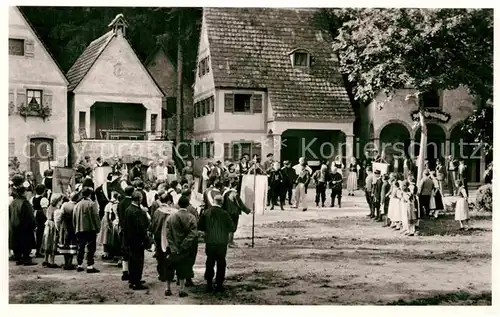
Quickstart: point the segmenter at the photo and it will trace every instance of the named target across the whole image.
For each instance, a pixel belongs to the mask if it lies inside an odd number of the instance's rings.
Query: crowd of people
[[[36,249],[35,257],[43,258],[42,266],[48,268],[61,268],[55,261],[57,254],[63,255],[64,260],[63,269],[90,273],[100,273],[95,266],[96,250],[98,245],[104,246],[102,260],[114,263],[122,269],[122,281],[128,281],[130,289],[139,290],[148,288],[142,278],[145,251],[154,252],[159,280],[166,283],[165,295],[172,295],[171,283],[177,278],[180,297],[187,296],[186,287],[193,285],[194,267],[197,254],[199,237],[202,232],[207,257],[205,275],[208,291],[224,291],[227,247],[236,247],[234,236],[241,213],[251,213],[241,200],[238,193],[239,179],[211,176],[203,196],[203,203],[194,202],[192,192],[193,182],[190,164],[179,174],[168,169],[169,164],[163,169],[162,160],[155,166],[151,163],[143,176],[140,160],[133,163],[129,171],[121,160],[116,159],[103,185],[95,186],[92,171],[94,167],[106,166],[99,158],[94,166],[89,165],[90,160],[86,158],[75,167],[77,175],[75,189],[69,188],[68,193],[52,193],[52,171],[46,172],[42,182],[34,186],[34,194],[28,199],[27,192],[32,190],[26,176],[17,174],[11,178],[11,201],[9,207],[9,246],[17,265],[36,265],[31,256],[32,250]]]

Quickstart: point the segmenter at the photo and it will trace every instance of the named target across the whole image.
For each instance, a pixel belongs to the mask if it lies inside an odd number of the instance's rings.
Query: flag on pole
[[[52,192],[57,193],[65,194],[75,188],[75,172],[73,169],[69,168],[58,167],[54,167],[53,181]]]
[[[254,212],[257,214],[264,214],[268,184],[267,176],[263,175],[244,175],[242,179],[242,183],[241,187],[240,196],[242,200],[246,207],[252,210],[254,207],[254,201],[255,203],[255,208]],[[256,182],[255,185],[255,193],[254,190],[254,178]]]

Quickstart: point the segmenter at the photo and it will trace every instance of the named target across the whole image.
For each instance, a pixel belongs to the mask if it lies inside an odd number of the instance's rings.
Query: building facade
[[[36,178],[41,179],[38,161],[57,161],[58,165],[62,166],[66,165],[68,156],[67,115],[67,89],[68,81],[63,73],[28,21],[18,7],[9,7],[9,158],[17,157],[21,170],[30,170],[34,173]]]
[[[168,55],[163,46],[158,46],[149,56],[145,63],[148,70],[165,94],[163,106],[163,112],[161,128],[165,139],[170,140],[174,140],[176,136],[176,126],[177,80],[177,70],[176,61]],[[194,123],[193,112],[193,89],[191,85],[183,83],[183,135],[184,139],[191,139],[193,136],[193,127]]]
[[[331,42],[313,25],[314,10],[239,8],[204,8],[198,55],[198,65],[194,88],[194,121],[195,155],[200,158],[194,166],[197,171],[209,160],[223,160],[238,161],[243,154],[264,156],[273,152],[275,160],[296,162],[303,155],[313,167],[319,165],[320,160],[329,159],[340,154],[345,158],[353,155],[353,124],[355,117],[340,75],[336,58],[331,51]]]
[[[126,38],[127,21],[120,13],[108,26],[111,30],[92,42],[88,46],[67,73],[69,97],[69,110],[71,121],[68,127],[73,144],[72,163],[88,155],[94,158],[101,156],[105,161],[117,155],[129,163],[140,158],[145,164],[150,159],[171,157],[172,153],[171,143],[164,141],[162,137],[161,125],[163,92],[138,57]]]
[[[421,131],[419,127],[415,128],[414,123],[418,116],[417,104],[421,104],[425,109],[424,113],[428,132],[427,159],[432,170],[437,159],[443,162],[450,154],[457,160],[463,159],[469,168],[469,182],[479,182],[486,166],[486,158],[478,148],[477,144],[465,138],[461,131],[461,123],[472,114],[475,108],[472,97],[466,88],[461,87],[455,90],[431,91],[420,95],[416,102],[409,102],[406,97],[416,92],[411,89],[402,89],[397,91],[392,99],[388,100],[385,94],[381,93],[371,102],[360,110],[360,134],[358,139],[359,149],[370,143],[365,149],[377,148],[381,152],[384,148],[388,154],[388,163],[400,165],[402,155],[407,154],[416,158],[419,153],[420,135]],[[393,157],[399,157],[399,160],[394,160]]]

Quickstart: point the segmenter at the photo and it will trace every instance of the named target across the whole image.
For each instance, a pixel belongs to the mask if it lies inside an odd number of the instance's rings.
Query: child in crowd
[[[460,226],[460,230],[469,230],[469,217],[468,198],[467,194],[466,189],[461,179],[456,181],[456,186],[458,189],[456,193],[455,219],[455,220],[459,221]]]

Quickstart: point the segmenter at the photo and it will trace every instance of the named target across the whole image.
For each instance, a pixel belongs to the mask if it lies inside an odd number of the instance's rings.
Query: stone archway
[[[468,168],[468,175],[467,175],[469,182],[481,182],[481,169],[482,153],[480,149],[478,149],[479,144],[475,142],[472,138],[461,131],[461,124],[457,123],[452,129],[450,133],[450,155],[454,158],[458,160],[463,160]]]
[[[410,135],[410,131],[402,122],[392,122],[382,127],[379,134],[381,150],[385,153],[385,159],[390,165],[390,171],[398,171],[402,172],[402,163],[411,143]]]
[[[425,159],[428,160],[430,170],[434,170],[437,160],[444,160],[446,153],[446,142],[447,134],[445,128],[439,124],[435,123],[427,123],[427,148],[426,155]],[[421,132],[421,126],[415,131],[414,138],[414,153],[415,157],[418,157],[420,148]]]

